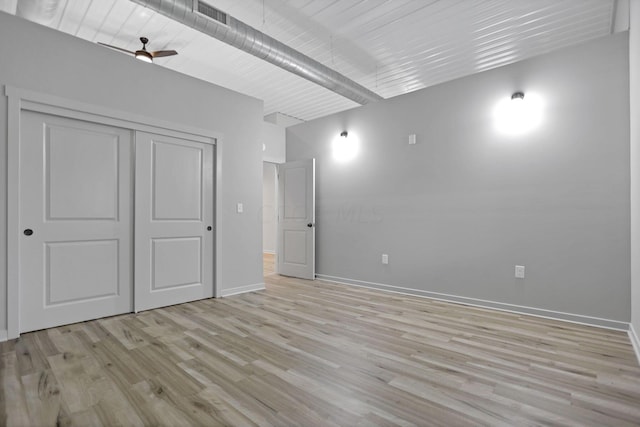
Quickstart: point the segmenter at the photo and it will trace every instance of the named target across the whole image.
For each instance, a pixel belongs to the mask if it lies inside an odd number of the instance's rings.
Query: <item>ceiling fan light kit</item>
[[[153,58],[152,56],[149,52],[141,50],[139,50],[135,52],[135,58],[145,62],[151,63],[153,62]]]

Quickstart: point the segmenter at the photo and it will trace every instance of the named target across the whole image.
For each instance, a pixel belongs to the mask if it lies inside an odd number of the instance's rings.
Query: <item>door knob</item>
[[[28,228],[23,231],[23,234],[27,236],[31,236],[33,234],[33,230]]]
[[[308,223],[307,226],[308,227],[310,228],[313,227],[313,223]]]
[[[212,227],[211,226],[207,226],[207,231],[211,231],[212,229]]]

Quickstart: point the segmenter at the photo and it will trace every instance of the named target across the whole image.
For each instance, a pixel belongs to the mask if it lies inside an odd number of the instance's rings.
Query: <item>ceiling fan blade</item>
[[[151,52],[151,54],[154,58],[157,57],[164,57],[168,56],[177,55],[178,53],[177,51],[173,50],[159,50],[161,51],[157,51]]]
[[[111,48],[117,50],[128,53],[134,55],[135,55],[135,52],[131,51],[115,46],[100,42],[98,42],[98,44]]]

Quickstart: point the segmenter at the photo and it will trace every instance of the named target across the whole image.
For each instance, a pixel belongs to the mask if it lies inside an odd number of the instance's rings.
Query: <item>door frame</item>
[[[54,115],[137,131],[147,132],[188,139],[198,142],[214,145],[215,166],[214,205],[213,209],[215,226],[214,233],[214,264],[213,293],[216,298],[221,296],[219,286],[220,280],[219,257],[222,252],[218,232],[221,228],[220,217],[217,213],[217,208],[220,204],[221,186],[221,167],[223,155],[223,134],[209,130],[193,127],[96,105],[84,103],[65,98],[5,85],[5,95],[7,99],[7,126],[8,130],[7,147],[7,298],[6,303],[7,327],[6,338],[0,331],[0,341],[19,337],[20,323],[20,232],[20,123],[22,110]]]

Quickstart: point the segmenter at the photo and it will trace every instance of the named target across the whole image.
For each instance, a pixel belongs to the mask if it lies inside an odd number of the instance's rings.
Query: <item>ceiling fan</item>
[[[150,41],[145,37],[140,37],[140,40],[143,44],[142,48],[134,52],[115,46],[100,42],[98,43],[107,47],[134,55],[136,58],[146,62],[152,63],[154,58],[170,56],[179,54],[174,50],[146,51],[146,44]]]

